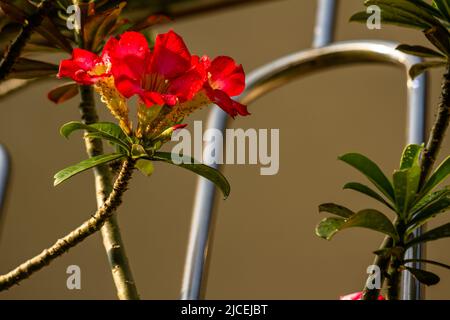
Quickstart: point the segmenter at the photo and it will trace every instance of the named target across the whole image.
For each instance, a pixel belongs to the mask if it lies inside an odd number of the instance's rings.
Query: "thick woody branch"
[[[29,277],[50,263],[55,259],[65,253],[71,248],[75,246],[100,229],[104,224],[113,214],[115,210],[121,203],[123,194],[126,190],[134,168],[135,161],[130,159],[126,159],[123,164],[117,179],[114,184],[112,191],[104,203],[89,220],[85,222],[80,226],[35,257],[27,261],[8,273],[0,276],[0,291],[5,290]]]

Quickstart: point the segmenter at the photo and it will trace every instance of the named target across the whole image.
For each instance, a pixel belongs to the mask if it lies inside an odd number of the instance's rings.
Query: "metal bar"
[[[328,45],[334,41],[335,28],[335,24],[337,13],[337,8],[338,4],[337,0],[317,0],[316,23],[314,31],[313,48],[319,48]]]
[[[260,97],[300,77],[322,70],[340,66],[364,63],[380,63],[397,65],[407,70],[413,65],[423,60],[419,58],[405,54],[395,49],[396,43],[381,41],[349,41],[337,43],[321,48],[306,50],[283,57],[251,73],[247,80],[247,90],[238,98],[243,104],[250,104]],[[200,299],[204,293],[205,285],[205,265],[208,254],[208,242],[213,214],[215,188],[212,183],[204,179],[199,179],[197,188],[186,261],[181,292],[181,299],[188,300]],[[408,140],[419,142],[423,139],[425,104],[424,78],[420,77],[415,82],[408,82],[408,118],[407,123],[408,133]],[[228,116],[220,109],[214,106],[208,121],[207,128],[217,128],[223,131],[227,125]],[[204,154],[203,162],[209,162],[208,155]]]
[[[9,157],[7,152],[5,148],[1,145],[0,146],[0,224],[1,222],[1,217],[2,211],[4,204],[6,193],[8,181],[10,164],[9,161]],[[1,223],[0,226],[1,228]]]
[[[426,74],[415,80],[409,79],[407,84],[409,93],[408,96],[410,107],[408,114],[408,121],[407,144],[421,144],[425,141],[426,121],[426,108],[421,106],[426,106],[427,103],[428,75]],[[414,278],[410,272],[404,271],[402,277],[402,300],[421,300],[425,299],[425,287],[418,281]],[[420,244],[408,250],[405,255],[405,259],[425,259],[425,254],[426,248],[425,244]],[[414,231],[414,237],[421,235],[424,231],[426,227],[422,227]],[[408,264],[413,268],[422,269],[422,263],[417,262]],[[415,110],[412,108],[418,108]]]

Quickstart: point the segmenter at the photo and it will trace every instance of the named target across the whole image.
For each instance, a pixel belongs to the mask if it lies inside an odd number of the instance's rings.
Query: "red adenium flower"
[[[73,51],[71,59],[61,61],[58,76],[59,78],[66,77],[71,78],[78,83],[84,85],[91,85],[107,75],[107,71],[105,67],[105,56],[100,57],[89,51],[83,49],[75,48]]]
[[[192,64],[192,57],[182,39],[172,31],[157,36],[153,52],[150,51],[147,41],[142,34],[135,32],[126,32],[119,39],[111,38],[105,46],[105,53],[111,58],[111,71],[115,79],[115,86],[127,99],[137,94],[148,107],[155,105],[167,105],[172,106],[178,103],[191,99],[203,85],[204,71]]]
[[[207,95],[210,100],[221,107],[225,111],[233,117],[237,115],[245,116],[250,114],[245,106],[231,99],[230,97],[239,95],[245,90],[245,74],[242,65],[237,65],[232,58],[224,56],[219,56],[211,62],[207,60],[206,64],[208,64],[207,73],[208,78],[204,85],[205,90]]]
[[[343,296],[340,297],[340,300],[362,300],[363,292],[357,292],[355,293]],[[377,300],[385,300],[383,296],[381,295],[380,294]]]
[[[103,101],[118,120],[125,131],[130,134],[132,130],[128,115],[129,110],[127,100],[134,96],[139,96],[138,119],[136,135],[142,137],[153,138],[165,130],[179,124],[189,114],[201,107],[213,103],[217,104],[232,117],[250,115],[246,107],[230,98],[241,94],[245,88],[245,72],[231,57],[221,56],[211,60],[208,56],[199,57],[190,53],[181,37],[172,31],[157,36],[154,49],[150,50],[147,40],[142,34],[133,31],[124,33],[118,38],[113,37],[108,40],[100,56],[82,49],[74,49],[72,57],[61,62],[58,77],[70,77],[79,84],[94,85],[96,90],[101,96]]]

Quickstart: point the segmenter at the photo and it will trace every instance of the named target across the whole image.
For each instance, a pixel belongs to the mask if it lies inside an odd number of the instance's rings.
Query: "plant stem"
[[[51,6],[51,1],[47,0],[43,0],[39,5],[37,11],[27,19],[17,36],[5,52],[3,57],[0,63],[0,82],[6,79],[20,55],[35,28],[39,27],[46,15]]]
[[[421,165],[422,169],[421,182],[421,187],[430,174],[432,170],[437,158],[446,134],[446,132],[449,126],[450,114],[450,65],[447,65],[446,70],[443,77],[442,84],[440,101],[437,114],[434,125],[431,132],[422,157]]]
[[[393,256],[392,257],[389,269],[389,276],[387,279],[388,294],[387,295],[388,300],[399,300],[400,294],[401,276],[401,272],[400,268],[403,264],[403,261],[397,257]]]
[[[113,186],[113,189],[104,203],[89,220],[86,221],[80,226],[59,240],[50,247],[38,255],[22,264],[8,273],[0,276],[0,291],[5,290],[27,278],[50,263],[56,258],[60,256],[92,234],[99,230],[108,219],[114,214],[115,210],[121,203],[123,194],[126,190],[135,165],[135,160],[127,159],[123,163],[119,174]]]
[[[117,291],[118,298],[122,300],[136,300],[140,298],[135,284],[122,239],[118,222],[115,214],[112,214],[110,219],[106,221],[101,230],[103,242],[108,258],[113,278]],[[101,207],[112,190],[112,182],[111,171],[107,165],[102,165],[94,168],[95,183],[98,207]],[[89,124],[98,122],[98,117],[95,106],[93,91],[92,86],[80,86],[81,102],[79,107],[82,120],[85,124]],[[101,139],[94,139],[85,137],[85,143],[87,152],[90,157],[97,156],[103,154],[103,145]]]
[[[434,166],[449,126],[450,114],[450,65],[447,65],[446,70],[443,76],[440,101],[438,108],[438,112],[432,129],[421,160],[421,176],[420,189],[430,174]],[[394,292],[400,283],[400,274],[402,273],[395,268],[396,261],[392,261],[391,266],[391,271],[394,279],[390,279],[388,284],[390,293],[388,292],[389,296],[398,297],[398,293]],[[376,257],[374,264],[380,267],[383,275],[386,271],[390,260],[386,258]],[[364,290],[364,300],[375,300],[380,290],[370,290],[366,287]],[[392,246],[392,239],[388,236],[380,247],[380,250]]]
[[[374,260],[373,264],[379,267],[381,271],[380,278],[381,276],[380,282],[382,287],[385,279],[386,270],[389,268],[390,257],[385,257],[377,255]],[[363,291],[363,300],[377,300],[380,294],[380,290],[381,288],[377,288],[369,289],[367,282]],[[387,235],[379,249],[385,249],[393,246],[393,239]]]

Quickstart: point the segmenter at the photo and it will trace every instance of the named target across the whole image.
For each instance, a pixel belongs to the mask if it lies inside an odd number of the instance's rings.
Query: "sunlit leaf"
[[[115,153],[113,154],[96,156],[85,160],[75,165],[66,168],[62,170],[55,174],[54,179],[54,187],[77,174],[94,167],[113,161],[117,160],[124,157],[124,155],[119,153]]]

